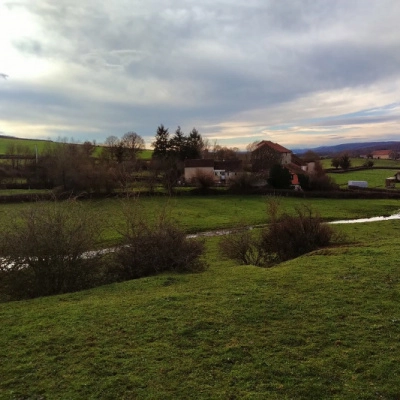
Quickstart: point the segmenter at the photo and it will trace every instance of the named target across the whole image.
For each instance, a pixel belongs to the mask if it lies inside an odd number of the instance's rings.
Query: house
[[[251,163],[253,172],[268,171],[273,165],[278,164],[284,166],[292,162],[292,151],[276,143],[269,141],[265,141],[263,140],[257,144],[251,154]]]
[[[224,184],[235,177],[239,174],[242,168],[242,160],[231,160],[221,161],[210,159],[189,159],[184,161],[184,176],[185,182],[189,183],[193,181],[199,174],[204,174],[212,176],[215,182]]]
[[[391,159],[392,154],[392,150],[377,150],[372,152],[372,158],[375,159]]]
[[[184,176],[185,182],[190,182],[200,173],[212,176],[214,176],[214,159],[189,159],[184,161]]]

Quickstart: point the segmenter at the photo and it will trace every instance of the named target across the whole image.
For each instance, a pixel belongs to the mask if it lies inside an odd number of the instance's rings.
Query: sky
[[[164,124],[172,134],[179,125],[186,134],[195,126],[208,143],[243,149],[253,141],[270,140],[290,148],[305,148],[356,142],[400,140],[400,0],[136,0],[0,0],[0,134],[28,138],[103,142],[110,135],[120,136],[133,130],[144,138],[149,149],[159,125]]]

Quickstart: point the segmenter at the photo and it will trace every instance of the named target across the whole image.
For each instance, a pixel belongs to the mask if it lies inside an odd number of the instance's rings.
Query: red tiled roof
[[[262,147],[267,146],[276,151],[280,153],[291,153],[292,151],[276,143],[269,141],[264,141],[264,140],[257,144],[255,151],[261,148]]]
[[[391,151],[392,150],[375,150],[377,151],[373,151],[372,154],[375,155],[390,155]]]

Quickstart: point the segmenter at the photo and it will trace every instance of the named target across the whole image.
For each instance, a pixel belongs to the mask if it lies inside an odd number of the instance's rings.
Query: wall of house
[[[281,156],[281,164],[283,165],[291,163],[291,154],[293,153],[282,153]]]
[[[388,154],[386,155],[373,155],[373,159],[390,159],[390,155]]]

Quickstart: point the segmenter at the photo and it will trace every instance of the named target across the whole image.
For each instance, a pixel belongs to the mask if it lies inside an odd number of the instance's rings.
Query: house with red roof
[[[292,178],[292,185],[299,186],[299,180],[298,176],[305,173],[306,165],[297,157],[293,155],[292,151],[277,143],[270,141],[263,140],[257,144],[251,154],[251,159],[252,171],[256,173],[268,173],[270,169],[273,165],[279,164],[290,171]]]
[[[392,157],[392,150],[377,150],[372,152],[372,158],[375,159],[391,159]]]

